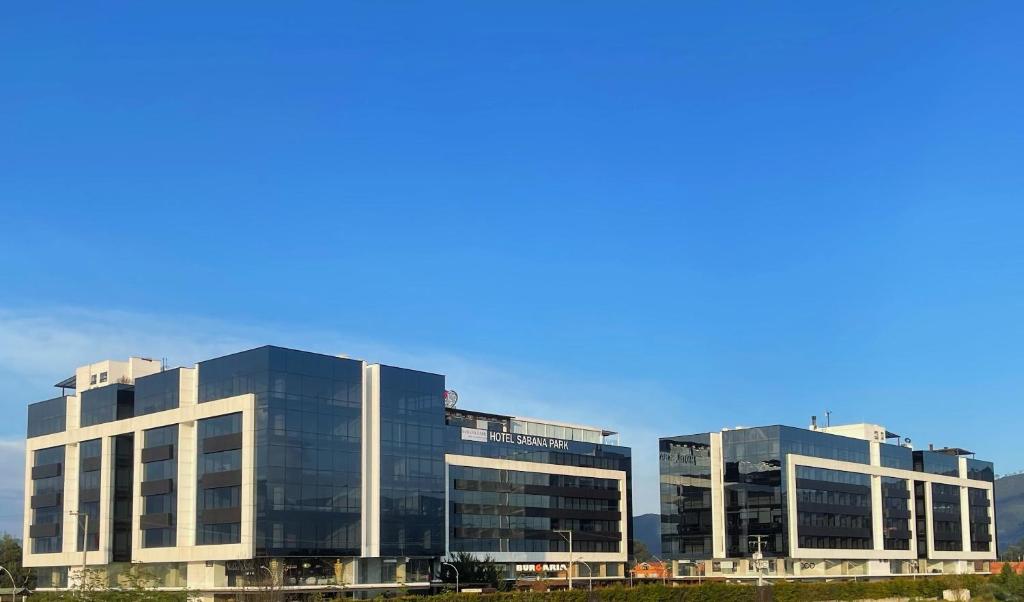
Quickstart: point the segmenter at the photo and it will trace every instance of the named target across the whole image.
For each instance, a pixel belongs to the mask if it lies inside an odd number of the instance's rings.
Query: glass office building
[[[615,433],[598,428],[462,410],[451,408],[447,412],[445,429],[449,551],[488,555],[500,564],[504,580],[562,579],[570,572],[577,579],[613,580],[625,577],[631,526],[631,450],[615,444]],[[570,566],[566,563],[569,557],[568,531],[572,532],[573,557],[586,561]]]
[[[866,424],[817,427],[806,429],[775,425],[660,439],[662,549],[680,579],[718,576],[737,579],[859,576],[983,572],[995,555],[992,463],[975,460],[968,451],[955,448],[915,451],[881,426]]]
[[[209,600],[228,599],[267,586],[370,596],[390,588],[427,589],[437,576],[440,559],[459,550],[498,558],[508,579],[538,572],[515,567],[568,558],[559,530],[572,531],[575,557],[589,562],[597,578],[623,578],[627,552],[630,505],[630,450],[611,444],[609,432],[589,427],[466,412],[445,406],[446,381],[443,375],[268,345],[170,370],[154,360],[105,361],[81,367],[57,385],[75,392],[28,406],[27,432],[25,566],[37,568],[44,587],[76,587],[83,556],[111,588],[125,583],[134,567],[143,566],[159,587],[187,587]],[[575,565],[566,569],[585,577],[588,569]]]

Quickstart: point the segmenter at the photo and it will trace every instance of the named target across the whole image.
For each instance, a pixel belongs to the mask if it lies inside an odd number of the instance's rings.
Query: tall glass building
[[[629,450],[609,443],[613,433],[595,428],[463,411],[445,403],[445,376],[310,352],[266,346],[169,370],[152,360],[105,361],[78,368],[75,375],[57,384],[65,395],[28,406],[24,565],[37,568],[41,588],[75,587],[83,559],[111,588],[124,582],[129,571],[143,568],[157,586],[190,588],[208,600],[231,599],[253,588],[273,587],[298,591],[343,591],[366,597],[389,588],[429,589],[443,558],[460,551],[496,559],[506,580],[566,577],[622,578],[628,551],[631,467]],[[573,563],[570,559],[562,531],[573,532]]]
[[[988,561],[996,559],[992,463],[974,459],[971,452],[957,448],[917,451],[881,426],[865,424],[819,427],[813,421],[810,429],[779,426],[744,428],[660,439],[662,549],[677,578],[723,577],[737,579],[780,578],[819,578],[977,572],[987,572]]]

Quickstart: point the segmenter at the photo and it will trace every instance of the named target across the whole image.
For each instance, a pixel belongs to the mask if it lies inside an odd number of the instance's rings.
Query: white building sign
[[[461,428],[461,439],[469,441],[484,442],[488,442],[487,434],[487,430],[483,429],[464,427]]]
[[[465,441],[471,441],[485,443],[489,441],[499,443],[541,447],[563,450],[569,450],[569,442],[561,439],[515,433],[508,433],[468,427],[461,427],[461,439]]]

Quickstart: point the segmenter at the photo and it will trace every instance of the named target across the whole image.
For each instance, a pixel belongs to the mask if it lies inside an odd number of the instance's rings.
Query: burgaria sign
[[[567,564],[563,563],[538,563],[534,564],[517,564],[515,568],[518,573],[534,573],[557,572],[563,572],[567,570]]]

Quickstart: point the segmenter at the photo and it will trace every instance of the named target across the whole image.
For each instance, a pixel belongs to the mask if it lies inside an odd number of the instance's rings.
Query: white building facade
[[[975,459],[967,450],[952,448],[915,451],[882,426],[867,424],[820,427],[814,424],[808,429],[779,426],[744,428],[660,439],[662,549],[677,578],[694,579],[712,576],[740,580],[766,578],[858,578],[987,572],[989,561],[996,559],[993,464]]]
[[[123,587],[133,571],[156,587],[194,590],[205,600],[229,600],[254,589],[342,593],[368,597],[390,588],[429,589],[441,574],[440,561],[459,550],[492,557],[501,564],[504,580],[559,576],[544,569],[568,564],[562,572],[601,578],[622,578],[627,555],[630,508],[629,449],[603,445],[604,430],[498,418],[478,428],[445,404],[445,376],[279,347],[262,347],[169,370],[154,360],[106,361],[78,368],[74,376],[58,384],[67,395],[29,405],[25,484],[24,566],[36,568],[41,589],[76,588],[85,574],[93,587]],[[569,558],[560,530],[572,531],[577,547],[571,565]],[[518,433],[529,426],[545,435]]]

